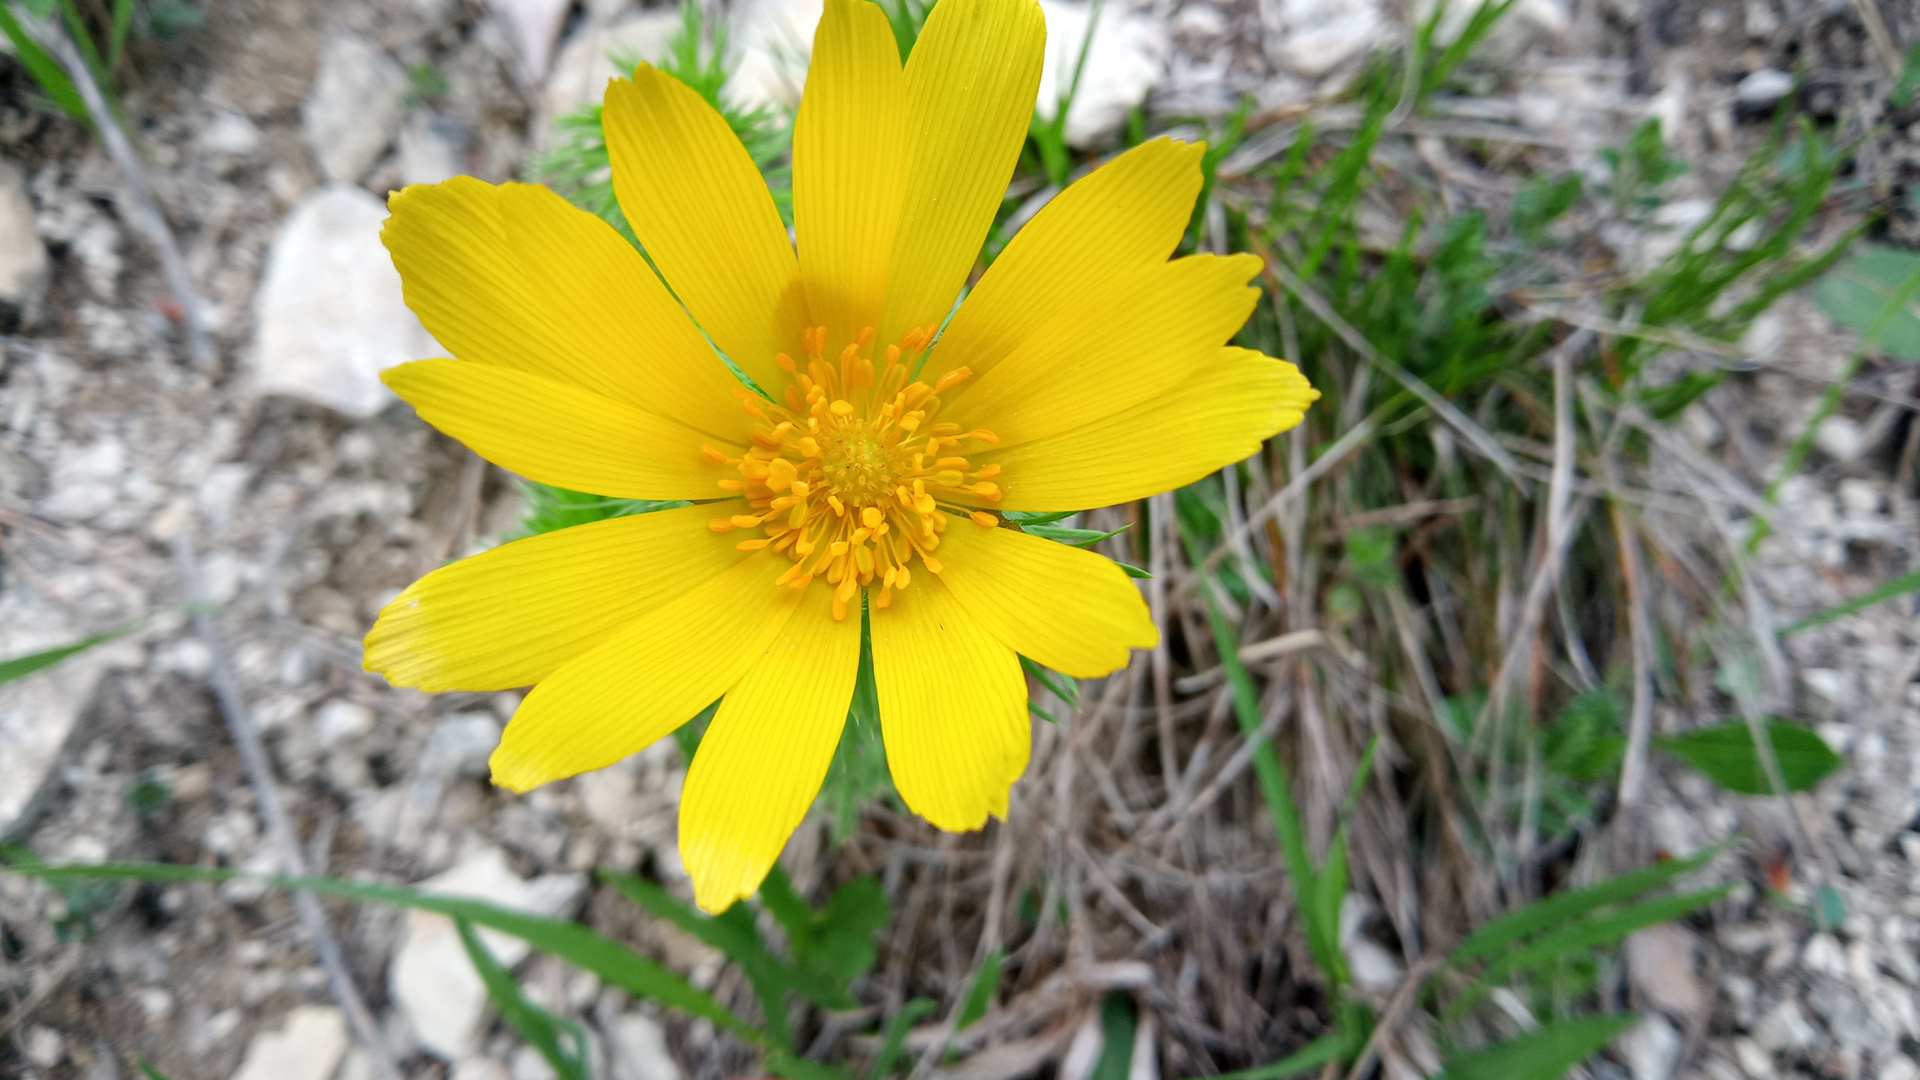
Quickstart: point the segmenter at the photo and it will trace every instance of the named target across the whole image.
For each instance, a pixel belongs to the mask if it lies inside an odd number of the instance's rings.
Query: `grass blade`
[[[2,869],[55,882],[93,879],[110,880],[210,882],[245,880],[364,902],[391,904],[467,921],[525,940],[536,948],[598,975],[603,981],[708,1020],[756,1045],[772,1048],[776,1045],[768,1033],[744,1020],[707,993],[696,988],[678,974],[620,942],[580,924],[504,908],[484,901],[424,892],[407,887],[324,877],[252,874],[217,868],[151,863],[109,863],[86,865],[49,865],[11,857]]]
[[[1726,895],[1734,885],[1729,883],[1717,887],[1658,899],[1624,908],[1606,915],[1579,922],[1543,937],[1529,946],[1503,956],[1491,964],[1482,978],[1483,983],[1493,983],[1512,973],[1529,969],[1552,961],[1565,952],[1614,942],[1633,932],[1686,914]]]
[[[5,0],[0,0],[0,33],[4,33],[24,67],[51,101],[70,116],[83,122],[89,122],[89,115],[77,89],[63,68],[21,25]]]
[[[1447,961],[1450,966],[1500,950],[1519,938],[1580,918],[1601,907],[1622,902],[1703,866],[1727,846],[1723,843],[1686,858],[1669,860],[1628,872],[1587,887],[1545,897],[1487,923],[1456,948]]]
[[[1551,1024],[1506,1043],[1456,1056],[1446,1061],[1442,1075],[1445,1080],[1559,1080],[1573,1067],[1637,1022],[1637,1014],[1579,1019]]]
[[[586,1062],[586,1035],[575,1020],[555,1016],[526,997],[508,969],[501,965],[481,941],[469,921],[457,920],[456,926],[468,955],[500,1014],[528,1044],[535,1048],[563,1080],[590,1080]],[[562,1033],[572,1039],[572,1050],[561,1045]]]
[[[1898,576],[1858,596],[1807,616],[1779,630],[1777,635],[1782,639],[1799,631],[1828,623],[1883,601],[1920,589],[1920,570],[1915,570]]]
[[[1320,1037],[1301,1049],[1277,1061],[1265,1065],[1217,1076],[1212,1080],[1279,1080],[1304,1074],[1320,1068],[1330,1062],[1342,1059],[1353,1049],[1345,1032],[1336,1030]]]
[[[905,1003],[888,1024],[881,1045],[869,1074],[869,1080],[882,1080],[891,1075],[903,1051],[907,1035],[914,1023],[937,1009],[937,1003],[926,997],[917,997]]]
[[[956,1019],[955,1031],[963,1030],[984,1016],[998,989],[1004,952],[997,948],[988,955],[974,974],[962,1007]]]
[[[97,645],[124,635],[135,629],[135,625],[129,625],[90,636],[69,644],[29,655],[0,662],[0,684],[11,682],[48,667]]]

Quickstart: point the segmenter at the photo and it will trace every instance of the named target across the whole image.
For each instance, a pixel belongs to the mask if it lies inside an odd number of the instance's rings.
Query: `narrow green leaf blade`
[[[501,965],[481,941],[469,921],[457,920],[456,926],[468,956],[502,1018],[530,1045],[534,1047],[563,1080],[590,1080],[585,1061],[585,1036],[576,1021],[556,1016],[528,999],[508,969]],[[560,1043],[563,1033],[574,1041],[571,1050]]]
[[[334,878],[251,874],[218,868],[151,863],[112,863],[60,866],[17,862],[2,868],[52,881],[105,880],[220,882],[251,879],[275,886],[366,902],[391,904],[466,920],[527,941],[536,948],[598,975],[603,981],[707,1020],[757,1045],[772,1046],[771,1037],[674,972],[620,942],[580,924],[499,907],[488,902],[425,892],[407,887]]]
[[[1492,963],[1483,977],[1483,982],[1492,984],[1511,974],[1552,962],[1566,952],[1615,942],[1635,931],[1685,915],[1726,895],[1734,885],[1730,883],[1716,887],[1652,900],[1579,922],[1543,937],[1527,947],[1509,953]]]
[[[974,974],[960,1012],[957,1017],[955,1031],[963,1030],[984,1016],[998,989],[1003,959],[1003,950],[995,949],[988,955]]]
[[[1266,1065],[1219,1075],[1213,1080],[1280,1080],[1304,1074],[1323,1067],[1326,1063],[1344,1058],[1352,1051],[1351,1041],[1343,1031],[1337,1030],[1324,1035],[1284,1058]]]
[[[0,663],[0,684],[7,683],[52,666],[69,657],[130,632],[134,627],[130,625],[90,636],[69,644],[5,661]]]
[[[1778,636],[1782,638],[1802,630],[1822,625],[1886,600],[1920,589],[1920,568],[1898,576],[1858,596],[1809,615],[1779,630]]]
[[[875,1058],[868,1080],[883,1080],[892,1074],[903,1050],[907,1035],[914,1024],[937,1008],[937,1003],[930,998],[920,997],[906,1002],[889,1022],[885,1031],[879,1051]]]
[[[1728,790],[1753,796],[1773,793],[1748,726],[1744,720],[1735,720],[1673,736],[1656,737],[1653,742],[1663,750],[1678,756]],[[1770,717],[1764,726],[1778,760],[1787,789],[1791,791],[1808,791],[1845,763],[1815,732],[1779,717]]]
[[[1489,922],[1467,938],[1449,957],[1448,964],[1453,965],[1500,950],[1521,937],[1563,925],[1606,905],[1623,902],[1705,865],[1726,846],[1721,844],[1685,858],[1669,860],[1624,873],[1587,887],[1550,895]]]
[[[1455,1056],[1444,1064],[1442,1076],[1446,1080],[1559,1080],[1572,1068],[1639,1021],[1636,1015],[1585,1018],[1552,1024],[1505,1043]]]
[[[1120,992],[1109,992],[1101,1004],[1102,1051],[1089,1076],[1089,1080],[1128,1080],[1130,1072],[1138,1022],[1136,1007],[1131,995]]]
[[[88,122],[89,116],[83,99],[62,66],[31,37],[15,17],[7,4],[0,1],[0,32],[5,34],[28,73],[52,102],[75,119]],[[37,12],[42,18],[46,12]]]

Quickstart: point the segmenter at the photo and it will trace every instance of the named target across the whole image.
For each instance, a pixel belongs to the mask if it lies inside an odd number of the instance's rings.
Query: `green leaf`
[[[1022,528],[1027,533],[1070,545],[1084,548],[1126,531],[1131,525],[1124,525],[1114,530],[1106,531],[1050,525],[1029,525]]]
[[[1836,323],[1861,333],[1863,346],[1903,360],[1920,362],[1920,309],[1912,300],[1920,285],[1920,256],[1893,248],[1865,245],[1819,281],[1813,292],[1814,303]]]
[[[1564,1021],[1543,1026],[1537,1030],[1505,1043],[1452,1057],[1444,1064],[1442,1076],[1446,1080],[1559,1080],[1572,1068],[1639,1021],[1639,1016],[1630,1014]]]
[[[246,880],[365,902],[392,904],[466,920],[521,939],[538,949],[600,976],[602,981],[702,1018],[759,1046],[773,1047],[769,1033],[751,1024],[676,973],[622,943],[582,925],[496,906],[484,901],[424,892],[407,887],[334,878],[252,874],[218,868],[150,863],[115,863],[51,866],[10,856],[6,870],[38,877],[54,883],[90,880],[126,880],[212,882]]]
[[[125,43],[130,29],[134,5],[133,0],[113,0],[112,19],[110,31],[107,65],[110,72],[117,69],[124,51]]]
[[[1528,970],[1553,961],[1565,953],[1615,942],[1638,930],[1679,917],[1721,898],[1733,888],[1733,882],[1716,887],[1662,898],[1630,906],[1568,926],[1540,938],[1528,946],[1506,953],[1490,964],[1481,978],[1483,984],[1496,983],[1512,973]]]
[[[1062,675],[1023,655],[1018,658],[1024,671],[1069,705],[1077,703],[1079,696],[1077,681],[1067,676]]]
[[[1581,918],[1604,906],[1623,902],[1703,866],[1727,847],[1725,842],[1686,858],[1669,860],[1624,873],[1587,887],[1545,897],[1487,923],[1461,943],[1447,960],[1450,966],[1500,950],[1524,936],[1565,925],[1568,921]]]
[[[1137,1008],[1131,995],[1117,991],[1107,993],[1101,1004],[1102,1051],[1087,1080],[1128,1080],[1137,1030]]]
[[[936,1009],[938,1004],[930,998],[918,997],[906,1002],[889,1022],[884,1033],[881,1046],[874,1060],[868,1080],[882,1080],[892,1074],[904,1048],[905,1040],[913,1024]]]
[[[48,667],[97,645],[125,635],[135,629],[140,624],[131,624],[93,635],[66,645],[6,661],[0,662],[0,684],[11,682]]]
[[[1827,623],[1889,599],[1920,589],[1920,568],[1896,577],[1856,597],[1807,616],[1779,630],[1777,635],[1782,638],[1802,630]]]
[[[1772,789],[1747,723],[1743,720],[1735,720],[1677,735],[1655,737],[1654,744],[1679,757],[1729,791],[1751,795],[1772,794]],[[1780,717],[1769,717],[1764,726],[1773,747],[1788,791],[1808,791],[1845,763],[1815,732]]]
[[[1039,512],[1035,511],[1002,511],[1000,516],[1015,524],[1024,527],[1050,524],[1072,516],[1080,511]]]
[[[788,932],[793,961],[804,969],[820,975],[841,987],[870,968],[878,952],[872,937],[884,926],[890,914],[889,902],[878,879],[867,874],[843,884],[816,913],[796,894],[783,870],[777,863],[760,888],[762,902]]]
[[[767,1054],[763,1063],[769,1073],[792,1080],[845,1080],[845,1073],[830,1065],[802,1057],[787,1051],[774,1051]]]
[[[522,485],[523,509],[517,532],[508,539],[517,539],[597,521],[690,505],[682,500],[643,500],[609,497],[566,489],[526,480]]]
[[[985,959],[973,975],[961,1009],[957,1017],[955,1031],[963,1030],[980,1019],[985,1015],[997,992],[1004,955],[1003,950],[996,948]]]
[[[0,33],[4,33],[22,64],[49,100],[73,118],[90,123],[87,108],[77,89],[64,69],[24,28],[15,17],[6,2],[0,0]],[[38,17],[45,18],[52,10],[52,1],[39,4],[29,3],[27,8]]]
[[[168,1076],[143,1057],[135,1057],[135,1063],[147,1080],[172,1080]]]
[[[456,926],[467,953],[496,1008],[512,1028],[544,1058],[562,1080],[589,1080],[586,1034],[577,1021],[556,1016],[527,998],[509,970],[502,966],[481,941],[469,922],[457,919]],[[562,1035],[571,1040],[571,1047],[562,1046]]]
[[[1137,579],[1151,579],[1154,575],[1148,571],[1137,566],[1124,562],[1113,560],[1129,577]]]

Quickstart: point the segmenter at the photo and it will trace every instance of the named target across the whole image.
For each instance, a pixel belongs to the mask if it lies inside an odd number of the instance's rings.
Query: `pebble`
[[[1809,668],[1801,671],[1801,680],[1809,691],[1836,709],[1847,709],[1852,705],[1854,697],[1853,688],[1853,679],[1850,673],[1832,668]]]
[[[448,1075],[448,1080],[510,1080],[511,1074],[506,1066],[496,1061],[485,1058],[467,1058],[454,1063]]]
[[[1839,500],[1846,514],[1850,517],[1868,519],[1876,517],[1882,512],[1884,501],[1881,491],[1874,482],[1862,478],[1851,477],[1842,479],[1838,487]]]
[[[379,236],[387,212],[379,199],[355,187],[333,183],[306,196],[285,219],[271,247],[256,304],[257,323],[251,362],[258,391],[301,398],[353,417],[369,417],[395,399],[378,378],[380,369],[443,353],[404,303],[399,277]]]
[[[1322,78],[1384,39],[1389,26],[1373,7],[1356,7],[1349,11],[1315,24],[1297,25],[1283,36],[1276,51],[1276,59],[1283,68],[1295,74],[1314,79]]]
[[[572,4],[572,0],[488,0],[488,7],[505,28],[527,85],[538,86],[547,73],[553,50]]]
[[[331,745],[363,735],[372,730],[375,722],[374,711],[366,706],[340,699],[334,699],[323,704],[314,714],[314,728],[316,737],[322,745]]]
[[[479,1050],[488,998],[484,985],[475,973],[451,918],[410,910],[402,940],[388,971],[389,993],[424,1050],[446,1061],[472,1058]],[[584,896],[585,880],[581,875],[551,875],[529,881],[513,873],[501,848],[483,847],[471,852],[448,871],[416,884],[423,891],[484,899],[492,903],[550,916],[564,915]],[[496,959],[509,968],[524,959],[531,948],[524,940],[481,929],[480,938]]]
[[[28,194],[24,174],[17,164],[0,159],[0,334],[12,334],[36,318],[48,284],[49,262],[46,249],[37,228],[34,209]]]
[[[1784,1000],[1761,1018],[1753,1029],[1753,1042],[1767,1052],[1805,1049],[1815,1044],[1818,1034],[1795,1000]]]
[[[228,110],[216,113],[212,119],[195,134],[194,147],[209,155],[228,158],[242,158],[254,155],[261,147],[264,137],[249,118],[240,112]]]
[[[1875,1080],[1920,1080],[1920,1065],[1916,1065],[1912,1059],[1903,1054],[1895,1052],[1879,1065]]]
[[[331,1006],[302,1006],[293,1009],[280,1029],[263,1031],[254,1037],[233,1080],[329,1080],[349,1048],[345,1021],[339,1009]]]
[[[1849,970],[1845,952],[1831,933],[1815,933],[1808,941],[1802,951],[1801,964],[1808,971],[1836,978],[1848,978]]]
[[[631,56],[650,61],[663,58],[673,34],[684,24],[677,6],[639,12],[603,28],[590,28],[570,39],[560,52],[540,93],[540,109],[542,120],[536,130],[541,132],[540,145],[551,145],[553,122],[582,106],[599,104],[609,79],[629,74],[615,67],[612,56]],[[728,83],[730,92],[739,92],[738,75]]]
[[[26,1030],[23,1042],[24,1053],[28,1061],[42,1068],[50,1069],[59,1064],[66,1056],[66,1042],[62,1034],[53,1028],[42,1025],[34,1025]]]
[[[391,144],[401,121],[408,81],[404,70],[381,50],[358,36],[343,33],[330,37],[322,47],[315,82],[300,108],[307,140],[325,179],[343,183],[357,183]]]
[[[1793,76],[1779,69],[1761,68],[1747,75],[1736,85],[1734,93],[1736,106],[1743,111],[1758,112],[1769,109],[1785,98],[1793,88]]]
[[[1860,423],[1845,415],[1832,415],[1823,420],[1816,430],[1814,441],[1816,447],[1824,454],[1838,463],[1848,463],[1857,458],[1862,450],[1864,435]]]
[[[1681,1035],[1667,1019],[1657,1014],[1648,1014],[1637,1024],[1614,1040],[1613,1047],[1625,1063],[1633,1080],[1671,1080],[1678,1066],[1683,1043]]]
[[[1701,1013],[1706,1008],[1706,994],[1694,972],[1696,943],[1692,932],[1668,922],[1630,934],[1624,946],[1631,984],[1646,1003],[1678,1019],[1687,1020]]]
[[[614,1019],[605,1032],[612,1080],[682,1080],[682,1073],[668,1049],[664,1027],[657,1019],[640,1012],[628,1012]]]
[[[467,171],[464,133],[457,118],[426,111],[416,111],[410,115],[398,136],[397,161],[402,185],[434,184]]]
[[[1059,98],[1070,86],[1083,46],[1087,52],[1080,82],[1067,113],[1065,132],[1067,144],[1082,150],[1101,146],[1124,127],[1132,109],[1141,104],[1154,84],[1163,77],[1167,65],[1163,52],[1168,33],[1165,24],[1114,5],[1103,6],[1097,23],[1092,21],[1090,5],[1072,0],[1040,0],[1047,29],[1047,44],[1035,111],[1045,120],[1056,114]]]

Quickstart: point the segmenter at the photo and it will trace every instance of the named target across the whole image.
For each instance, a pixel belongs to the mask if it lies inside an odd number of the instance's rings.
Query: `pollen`
[[[801,589],[818,576],[833,587],[832,617],[846,619],[860,590],[869,588],[874,606],[889,607],[895,592],[908,588],[915,560],[937,575],[943,567],[933,554],[955,514],[982,527],[997,527],[999,519],[979,506],[1002,499],[997,464],[975,470],[967,456],[969,445],[997,443],[993,432],[939,421],[940,396],[972,376],[965,366],[945,373],[930,384],[912,376],[937,328],[915,328],[874,357],[872,328],[830,353],[827,328],[814,326],[801,333],[801,359],[779,353],[775,364],[794,375],[781,404],[748,395],[738,397],[752,424],[748,449],[740,458],[725,458],[709,443],[701,449],[707,457],[735,466],[738,476],[720,480],[721,488],[744,495],[752,512],[711,521],[714,531],[751,530],[758,534],[735,545],[748,552],[770,547],[792,560],[776,582]]]

